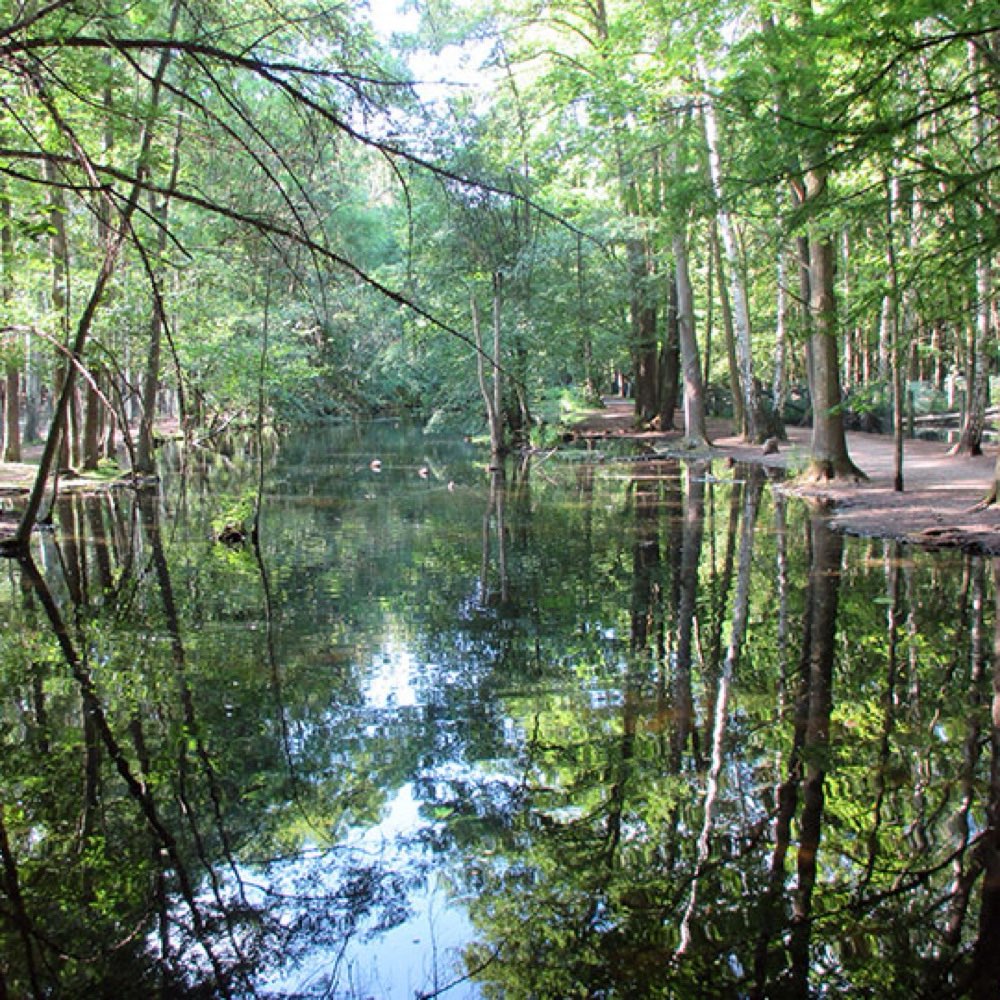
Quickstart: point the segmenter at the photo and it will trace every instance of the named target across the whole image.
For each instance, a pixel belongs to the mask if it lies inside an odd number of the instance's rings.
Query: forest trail
[[[900,540],[935,548],[950,547],[1000,555],[1000,507],[975,509],[991,486],[996,461],[993,446],[984,456],[949,456],[947,443],[910,439],[905,442],[903,467],[904,491],[894,492],[894,446],[892,436],[848,431],[847,438],[851,457],[869,478],[861,483],[804,484],[796,482],[793,475],[807,464],[811,428],[788,426],[788,439],[776,454],[764,455],[760,446],[750,445],[733,433],[730,420],[710,419],[709,424],[714,456],[785,470],[789,477],[782,488],[788,493],[828,505],[834,527],[851,534]],[[573,427],[580,436],[592,438],[615,437],[648,441],[651,447],[680,441],[681,431],[638,431],[633,428],[633,401],[609,397],[603,409],[594,411]],[[678,413],[674,423],[679,427],[683,420]]]

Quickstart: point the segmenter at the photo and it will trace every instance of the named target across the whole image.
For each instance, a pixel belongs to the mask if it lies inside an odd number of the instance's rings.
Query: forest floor
[[[996,458],[992,447],[981,457],[951,456],[944,442],[907,439],[904,446],[903,493],[894,491],[894,448],[892,436],[848,431],[848,450],[854,462],[869,478],[860,482],[806,483],[795,479],[808,463],[811,428],[788,426],[788,442],[782,443],[777,454],[764,455],[761,446],[749,445],[733,433],[730,420],[709,420],[712,458],[758,463],[785,474],[779,489],[822,505],[829,511],[834,528],[850,534],[895,539],[934,548],[956,547],[975,552],[1000,554],[1000,505],[981,509],[977,507],[992,485]],[[596,441],[614,438],[644,442],[660,454],[684,455],[681,431],[639,431],[634,428],[632,400],[607,399],[604,409],[594,411],[572,426],[574,435]]]

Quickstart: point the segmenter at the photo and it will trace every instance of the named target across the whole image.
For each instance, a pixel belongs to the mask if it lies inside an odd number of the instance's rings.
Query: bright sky
[[[439,52],[416,51],[409,54],[407,60],[413,79],[419,82],[417,89],[423,101],[429,102],[445,97],[451,86],[470,87],[481,81],[483,62],[489,43],[480,43],[463,46],[448,46]],[[386,40],[396,33],[415,31],[419,25],[420,15],[407,0],[368,0],[372,26],[378,35]]]
[[[403,4],[402,0],[369,0],[372,24],[378,34],[386,38],[397,32],[405,32],[415,30],[419,22],[419,15],[415,10],[401,11]]]

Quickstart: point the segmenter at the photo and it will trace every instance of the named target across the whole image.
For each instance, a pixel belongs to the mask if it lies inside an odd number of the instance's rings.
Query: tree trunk
[[[20,462],[22,457],[20,423],[20,372],[12,334],[9,342],[5,344],[7,359],[5,363],[3,429],[3,461],[8,462]],[[0,283],[0,301],[8,309],[14,295],[13,284],[14,251],[11,203],[5,191],[0,190]]]
[[[648,238],[628,240],[627,254],[629,262],[631,291],[630,300],[630,319],[632,334],[632,348],[636,418],[644,423],[653,420],[659,412],[658,398],[658,372],[657,313],[655,303],[652,299],[650,286],[653,282],[652,251]]]
[[[577,335],[581,348],[581,357],[585,399],[589,402],[600,402],[600,394],[593,374],[593,347],[587,303],[582,234],[578,233],[576,241],[577,316]]]
[[[712,366],[713,358],[712,354],[714,331],[714,257],[711,251],[705,255],[705,322],[704,326],[705,330],[703,356],[703,384],[708,388],[711,383]]]
[[[813,326],[810,308],[811,296],[810,260],[809,239],[799,235],[796,239],[796,255],[799,280],[799,298],[801,305],[799,312],[801,327],[800,335],[805,345],[805,370],[811,408],[814,398],[812,359],[812,338]],[[793,203],[797,208],[800,203],[799,198],[793,198]]]
[[[84,397],[84,410],[82,444],[82,469],[89,471],[96,470],[101,457],[100,417],[101,403],[96,384],[93,377],[87,381]]]
[[[161,295],[157,293],[154,298],[153,312],[149,327],[149,342],[147,354],[147,363],[143,378],[141,399],[139,431],[136,444],[136,472],[146,476],[155,473],[155,453],[154,430],[157,406],[160,374],[161,345],[164,320]]]
[[[90,333],[99,306],[112,275],[124,238],[125,228],[123,224],[120,239],[108,247],[89,299],[79,320],[71,352],[71,359],[67,364],[35,480],[15,535],[4,543],[4,553],[27,553],[30,534],[39,514],[46,484],[56,456],[72,395],[76,370],[73,362],[81,356]]]
[[[125,243],[131,233],[131,223],[140,199],[153,137],[162,84],[171,56],[170,50],[163,50],[151,81],[148,116],[142,125],[137,159],[136,176],[125,202],[118,211],[117,224],[112,230],[105,246],[102,260],[87,301],[78,319],[61,389],[58,395],[48,435],[43,449],[34,483],[14,536],[3,541],[2,553],[23,556],[29,552],[30,535],[38,517],[47,481],[53,465],[75,386],[75,376],[94,323],[98,309],[103,301]],[[65,129],[65,135],[85,171],[89,172],[89,161],[76,143],[71,130]],[[56,123],[64,127],[58,112],[42,92],[39,97]],[[180,10],[180,0],[175,0],[171,16],[171,35],[176,25]],[[108,209],[108,194],[102,192],[102,200]]]
[[[834,248],[829,236],[820,232],[817,223],[813,223],[808,242],[811,333],[810,338],[811,382],[813,410],[813,426],[810,462],[805,479],[864,478],[863,474],[849,458],[843,419],[838,352],[836,299],[834,289]],[[805,172],[806,201],[815,202],[825,195],[827,174],[822,168],[812,167]]]
[[[976,293],[974,334],[971,338],[968,365],[972,370],[965,379],[970,388],[967,412],[960,439],[951,451],[952,455],[963,454],[974,456],[982,454],[982,439],[984,434],[989,395],[989,368],[988,347],[990,336],[990,303],[992,272],[986,248],[976,259]]]
[[[20,373],[16,363],[7,362],[4,382],[3,451],[3,462],[20,462],[22,458],[20,427]]]
[[[24,375],[23,379],[24,389],[24,424],[22,434],[22,442],[35,442],[39,436],[39,431],[41,400],[41,382],[38,372],[38,367],[36,358],[37,352],[34,347],[30,333],[26,334],[24,340]]]
[[[158,222],[155,262],[150,278],[153,292],[153,308],[149,329],[149,343],[143,380],[140,427],[136,452],[136,471],[148,476],[155,472],[154,430],[159,400],[160,374],[163,337],[167,320],[165,313],[161,280],[162,262],[167,249],[167,224],[171,197],[167,194],[158,200],[155,195],[151,195],[150,215]],[[168,191],[176,186],[180,165],[180,153],[183,119],[178,115],[175,129]]]
[[[693,293],[690,276],[686,238],[684,233],[679,226],[673,237],[672,246],[674,255],[677,296],[677,310],[684,391],[683,398],[685,445],[690,448],[706,447],[710,444],[705,419],[704,394],[695,328]]]
[[[783,415],[786,392],[786,373],[785,362],[787,338],[788,301],[786,282],[787,280],[785,248],[783,244],[779,246],[776,264],[776,302],[774,368],[772,386],[772,397],[775,412],[780,419]]]
[[[491,453],[491,464],[496,466],[503,451],[502,411],[498,407],[498,397],[501,393],[498,387],[499,373],[495,357],[491,359],[492,369],[492,388],[486,377],[485,368],[486,355],[484,350],[478,304],[474,293],[470,293],[470,298],[473,332],[477,353],[477,372],[480,391],[484,402],[490,439]],[[494,313],[498,306],[494,300]]]
[[[816,236],[810,239],[810,276],[811,296],[810,305],[813,331],[810,338],[812,367],[813,405],[813,427],[809,468],[806,473],[806,479],[864,478],[864,474],[856,467],[849,457],[844,429],[837,346],[833,264],[834,247],[828,238]]]
[[[710,232],[709,236],[712,256],[715,261],[718,275],[718,285],[720,309],[722,318],[726,352],[729,386],[733,409],[733,423],[735,432],[742,434],[745,426],[744,403],[740,380],[736,351],[734,329],[731,305],[726,284],[726,272],[719,243],[717,221],[713,218],[710,224]]]
[[[669,281],[668,302],[665,333],[661,346],[658,363],[659,383],[659,430],[666,431],[674,428],[674,414],[677,406],[679,377],[681,364],[680,357],[680,333],[679,328],[676,277]]]
[[[975,333],[967,366],[967,384],[969,388],[969,404],[960,440],[952,450],[952,454],[980,455],[989,398],[989,357],[988,348],[991,322],[992,284],[991,248],[986,235],[985,197],[977,210],[980,232],[980,245],[975,264]],[[973,87],[972,107],[979,149],[985,149],[989,143],[985,114],[980,98]],[[968,45],[970,77],[975,82],[980,72],[980,57],[976,42],[970,41]]]
[[[60,344],[67,344],[69,339],[69,299],[67,287],[68,263],[68,243],[66,231],[67,208],[63,190],[59,185],[59,178],[52,160],[46,159],[43,163],[44,178],[47,188],[49,203],[48,213],[49,237],[48,243],[51,269],[50,294],[51,307],[62,335],[57,338]],[[57,466],[62,469],[70,466],[72,462],[69,422],[70,405],[72,401],[72,392],[70,388],[66,406],[62,408]],[[61,357],[57,358],[53,394],[55,399],[61,398],[64,385],[72,386],[73,372],[72,360]],[[55,411],[50,419],[55,419]]]
[[[708,152],[710,179],[716,202],[716,215],[727,262],[743,408],[742,434],[747,441],[762,441],[768,430],[762,426],[760,391],[754,375],[748,298],[741,271],[739,251],[734,227],[726,202],[722,175],[718,128],[713,100],[707,95],[708,73],[703,57],[698,56],[698,71],[706,93],[703,104],[703,116]]]
[[[896,254],[896,230],[900,197],[900,186],[898,177],[893,177],[887,183],[887,256],[886,260],[888,288],[883,305],[883,327],[879,344],[885,344],[889,359],[892,381],[894,454],[894,490],[901,493],[904,487],[903,450],[904,381],[903,377],[900,339],[900,308],[899,287]]]
[[[967,304],[973,315],[972,321],[967,324],[964,365],[965,379],[965,391],[963,395],[962,431],[959,440],[950,451],[951,455],[966,454],[972,456],[981,455],[981,443],[985,422],[986,396],[986,376],[987,368],[983,355],[984,345],[978,311],[974,306]]]
[[[611,122],[618,176],[619,194],[623,212],[629,224],[634,227],[625,242],[629,287],[630,354],[636,419],[642,422],[652,421],[660,412],[657,337],[657,309],[654,291],[655,266],[650,233],[644,217],[640,188],[635,178],[639,172],[637,164],[628,162],[621,138],[628,127],[623,115],[617,115]],[[610,28],[605,0],[595,0],[586,5],[591,27],[600,49],[609,50]]]
[[[96,470],[101,459],[108,457],[102,437],[103,425],[103,411],[101,396],[98,385],[98,373],[95,367],[88,377],[84,400],[85,406],[82,465],[85,471]],[[108,84],[103,91],[103,100],[105,115],[105,125],[103,135],[103,156],[111,163],[115,140],[112,87]],[[98,245],[106,245],[111,238],[112,207],[108,201],[102,201],[98,206],[96,225]],[[113,295],[113,289],[109,289],[107,295],[109,301]]]
[[[503,428],[503,383],[500,364],[501,350],[501,327],[503,280],[501,272],[497,271],[493,275],[492,327],[493,331],[492,368],[493,411],[496,422],[497,447],[493,455],[499,455],[504,449]]]

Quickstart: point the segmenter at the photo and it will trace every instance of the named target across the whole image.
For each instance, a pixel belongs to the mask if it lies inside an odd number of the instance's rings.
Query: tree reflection
[[[678,772],[689,740],[695,740],[697,735],[692,687],[694,634],[697,617],[697,603],[705,514],[704,502],[705,478],[709,468],[707,463],[693,463],[688,468],[686,478],[686,496],[682,524],[682,538],[680,558],[676,574],[677,590],[675,597],[677,634],[672,675],[673,679],[674,723],[672,731],[672,768]],[[696,745],[691,748],[697,756],[698,750]]]
[[[403,880],[381,859],[279,836],[263,827],[260,797],[242,801],[253,766],[280,773],[278,742],[259,737],[255,757],[240,759],[240,747],[227,748],[226,725],[205,693],[218,681],[200,676],[188,653],[181,605],[161,532],[158,497],[152,492],[139,497],[141,558],[125,561],[137,574],[131,583],[118,579],[119,592],[142,592],[144,643],[137,644],[129,621],[100,620],[88,610],[90,579],[104,592],[107,576],[83,572],[91,542],[81,533],[68,548],[64,537],[51,567],[69,583],[58,597],[31,556],[13,564],[22,583],[22,657],[4,664],[5,717],[23,685],[31,708],[4,744],[0,806],[0,996],[244,996],[255,993],[265,972],[325,947],[334,955],[367,924],[398,921]],[[324,803],[312,803],[332,818],[342,808],[336,788]],[[76,531],[93,521],[73,516]],[[253,723],[263,733],[265,718]]]
[[[806,587],[800,600],[762,584],[779,566],[779,578],[792,571],[785,536],[790,512],[782,505],[775,509],[778,538],[772,553],[755,532],[762,483],[753,479],[718,492],[719,505],[736,496],[738,514],[722,524],[719,562],[694,560],[705,527],[703,477],[687,477],[680,546],[663,543],[662,484],[632,483],[634,537],[629,602],[629,657],[622,673],[620,720],[612,732],[587,713],[558,740],[553,720],[537,717],[523,836],[485,880],[473,912],[485,939],[468,957],[497,956],[480,978],[509,997],[580,995],[809,997],[829,984],[871,983],[876,996],[915,996],[937,960],[915,961],[928,916],[943,889],[941,861],[908,855],[905,845],[915,802],[898,780],[897,763],[913,732],[896,724],[905,648],[911,671],[928,669],[918,652],[925,639],[915,624],[929,595],[903,583],[903,552],[887,555],[884,591],[867,591],[879,578],[853,576],[848,620],[883,618],[882,633],[867,646],[867,664],[843,619],[844,542],[817,513],[807,518]],[[643,697],[642,663],[657,663],[659,621],[678,623],[669,641],[673,732],[668,758],[652,738],[663,709]],[[706,607],[716,608],[717,659],[704,657],[714,644],[688,646],[682,629]],[[685,735],[688,717],[708,717],[711,757],[703,765]],[[851,721],[869,702],[867,677],[850,673],[852,663],[882,675],[872,707],[878,724]],[[773,798],[745,784],[752,769],[763,772],[782,770]],[[905,977],[894,953],[896,935],[913,949]],[[844,720],[865,734],[845,757]],[[946,859],[939,812],[926,831]],[[767,641],[777,653],[773,674],[760,673]],[[841,699],[833,699],[836,663],[843,663]],[[962,933],[950,960],[959,963],[969,937]],[[760,683],[769,686],[771,705],[756,705]],[[947,994],[950,974],[926,995]],[[788,705],[788,715],[773,716],[774,705]],[[677,692],[692,691],[691,710]],[[856,769],[864,780],[844,784]],[[746,670],[735,668],[747,648]]]
[[[489,489],[487,506],[483,516],[482,533],[482,549],[480,579],[480,602],[486,607],[498,601],[505,605],[509,598],[509,588],[510,584],[507,565],[508,541],[505,511],[507,495],[506,472],[506,460],[490,468],[489,476]],[[491,566],[495,553],[497,585],[491,585]]]
[[[996,598],[992,657],[989,738],[990,764],[985,813],[986,825],[980,836],[976,851],[976,862],[983,872],[978,926],[968,985],[969,994],[976,1000],[996,997],[1000,991],[1000,559],[993,559],[993,576]]]
[[[194,884],[176,838],[169,828],[145,778],[135,770],[109,722],[90,668],[76,647],[60,611],[44,579],[29,555],[20,560],[21,570],[42,607],[57,642],[64,661],[78,687],[85,715],[93,727],[102,748],[113,764],[130,798],[137,807],[160,852],[169,860],[176,885],[190,918],[190,931],[211,965],[217,984],[227,984],[228,978],[207,929],[207,922],[196,897]],[[83,905],[87,907],[87,900],[92,894],[85,890]]]
[[[810,521],[810,568],[807,587],[804,637],[801,660],[802,678],[797,716],[804,715],[801,749],[793,758],[792,768],[801,769],[802,807],[799,844],[796,858],[797,882],[792,895],[792,919],[789,943],[791,995],[807,997],[810,991],[813,898],[817,875],[824,806],[824,783],[829,761],[830,721],[833,704],[833,671],[843,544],[842,536],[831,531],[822,517],[814,516]]]
[[[690,894],[679,925],[679,939],[674,957],[683,956],[692,946],[692,926],[696,913],[699,886],[710,860],[715,812],[726,752],[731,690],[746,635],[750,596],[751,573],[757,516],[763,483],[763,475],[753,474],[744,491],[744,501],[729,640],[714,696],[710,767],[706,777],[702,826],[698,840],[697,859],[691,879]]]
[[[244,495],[237,468],[209,466],[181,505],[154,491],[56,506],[57,531],[38,537],[35,563],[10,566],[2,593],[0,753],[0,973],[7,996],[339,995],[367,956],[402,960],[384,940],[413,942],[416,918],[459,919],[466,966],[411,983],[431,995],[470,975],[484,995],[641,997],[987,996],[997,983],[998,752],[996,577],[975,557],[928,557],[894,545],[843,539],[796,502],[779,502],[750,472],[658,461],[557,466],[544,460],[487,485],[436,490],[388,451],[391,427],[379,441],[381,476],[327,474],[327,449],[309,441],[326,478],[301,480],[297,465],[278,468],[255,545],[234,551],[213,543],[208,525],[223,497]],[[352,469],[375,450],[344,432]],[[440,922],[423,939],[437,963]]]

